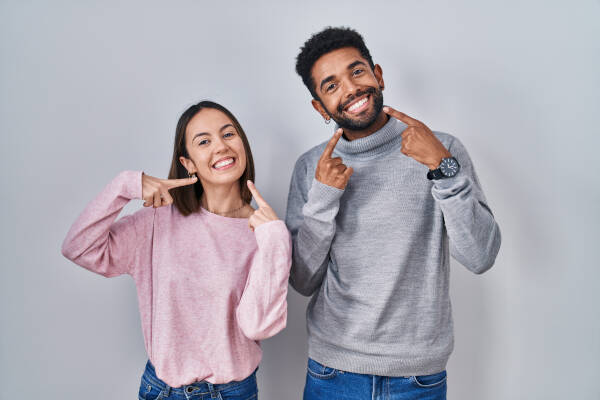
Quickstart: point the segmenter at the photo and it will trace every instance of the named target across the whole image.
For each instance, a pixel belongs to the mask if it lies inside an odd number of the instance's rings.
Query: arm
[[[307,167],[301,158],[296,164],[291,182],[287,208],[286,223],[292,234],[293,252],[290,283],[301,295],[310,296],[320,287],[329,263],[329,252],[336,228],[335,219],[339,209],[339,201],[345,190],[322,184],[314,177],[310,190],[307,186]]]
[[[236,316],[239,326],[246,337],[253,340],[262,340],[273,336],[285,328],[287,319],[287,303],[286,299],[291,259],[291,246],[289,234],[282,220],[277,220],[262,224],[254,229],[258,246],[258,250],[249,272],[246,285],[236,310]]]
[[[132,198],[142,198],[141,172],[127,171],[121,173],[107,185],[105,189],[87,206],[71,227],[62,245],[62,253],[66,258],[91,271],[107,277],[112,277],[127,273],[132,273],[144,249],[151,245],[151,238],[153,218],[153,213],[141,212],[115,220],[122,209]]]
[[[432,189],[432,195],[442,210],[450,244],[450,252],[453,257],[471,271],[477,274],[481,274],[493,266],[501,244],[501,236],[499,228],[487,203],[469,156],[461,142],[455,138],[448,149],[460,164],[460,170],[458,174],[451,178],[435,180]]]

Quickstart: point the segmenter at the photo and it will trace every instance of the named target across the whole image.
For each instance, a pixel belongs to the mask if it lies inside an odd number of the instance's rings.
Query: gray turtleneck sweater
[[[367,137],[351,141],[340,138],[333,154],[355,170],[344,191],[321,183],[314,178],[317,162],[327,143],[322,143],[302,155],[296,163],[291,182],[286,219],[293,238],[293,260],[290,283],[301,295],[312,296],[307,311],[309,357],[332,368],[358,373],[385,376],[406,376],[430,374],[444,370],[453,346],[453,330],[449,292],[449,254],[474,273],[482,273],[492,266],[500,246],[500,231],[488,206],[467,152],[459,140],[448,134],[434,133],[461,165],[460,172],[453,178],[431,181],[426,178],[427,167],[401,153],[401,134],[407,125],[391,117],[383,128]]]

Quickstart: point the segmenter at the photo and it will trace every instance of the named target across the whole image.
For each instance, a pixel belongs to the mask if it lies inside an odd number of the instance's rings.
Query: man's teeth
[[[368,98],[365,98],[361,100],[354,104],[348,108],[349,111],[353,111],[359,108],[367,102]]]
[[[233,163],[234,162],[233,158],[230,158],[222,161],[220,161],[214,165],[214,168],[220,168],[228,165]]]

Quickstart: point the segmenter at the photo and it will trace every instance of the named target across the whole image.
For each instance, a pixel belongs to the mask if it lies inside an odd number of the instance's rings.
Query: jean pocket
[[[162,392],[159,388],[148,383],[143,381],[140,386],[138,397],[141,400],[157,400],[162,399]]]
[[[309,375],[315,378],[320,379],[330,379],[334,378],[337,374],[337,370],[319,363],[309,357],[308,362],[307,371]]]
[[[258,395],[258,391],[256,379],[256,375],[252,373],[252,375],[235,385],[225,389],[221,389],[220,391],[224,399],[241,400],[245,400],[256,399]]]
[[[430,375],[414,376],[412,378],[413,383],[417,386],[421,388],[431,388],[439,386],[445,383],[447,378],[446,370],[442,372]]]

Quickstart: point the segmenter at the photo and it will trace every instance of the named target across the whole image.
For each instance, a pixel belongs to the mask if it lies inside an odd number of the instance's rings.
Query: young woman
[[[221,105],[204,100],[185,111],[177,124],[172,163],[168,179],[162,179],[131,171],[122,172],[87,207],[72,226],[63,244],[62,252],[68,258],[83,267],[107,277],[128,274],[135,280],[148,359],[138,396],[141,400],[208,398],[244,400],[257,398],[255,371],[261,359],[260,340],[273,336],[285,327],[287,314],[286,298],[291,257],[290,236],[284,224],[264,200],[253,185],[254,175],[253,159],[245,133],[235,117]],[[122,208],[132,199],[143,199],[146,208],[115,221]],[[258,207],[256,211],[249,205],[253,195]]]

